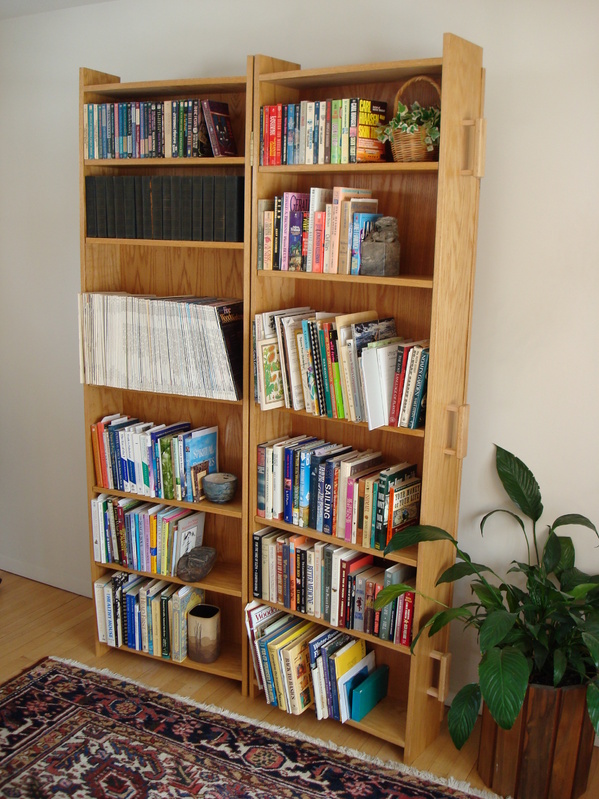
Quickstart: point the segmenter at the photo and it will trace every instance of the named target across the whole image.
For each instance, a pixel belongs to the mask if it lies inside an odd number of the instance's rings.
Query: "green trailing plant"
[[[379,140],[384,142],[392,140],[394,131],[399,130],[405,133],[412,134],[418,133],[419,130],[428,151],[432,151],[439,144],[441,110],[438,106],[429,106],[423,107],[416,101],[409,107],[401,102],[397,102],[397,111],[394,117],[383,127],[378,130],[377,136]]]
[[[448,541],[456,548],[457,560],[437,579],[437,586],[471,576],[472,600],[456,607],[443,606],[419,630],[412,643],[412,651],[424,629],[430,637],[454,620],[477,630],[481,656],[478,667],[478,682],[465,685],[455,696],[448,714],[448,728],[454,743],[459,750],[471,734],[483,699],[498,726],[511,730],[522,707],[529,683],[560,687],[581,684],[586,686],[587,709],[595,731],[599,733],[599,575],[588,575],[575,567],[575,548],[571,537],[556,532],[571,524],[586,527],[598,535],[595,525],[582,514],[560,515],[547,530],[541,550],[537,526],[543,510],[540,488],[530,469],[513,454],[496,446],[496,470],[507,495],[528,521],[512,510],[497,508],[486,514],[480,522],[481,535],[490,517],[500,513],[512,518],[522,530],[528,551],[527,562],[512,561],[508,574],[513,577],[505,580],[486,565],[474,562],[447,531],[433,526],[417,525],[396,533],[384,553],[394,552],[421,542]],[[412,588],[406,585],[387,586],[379,594],[374,606],[378,609]]]

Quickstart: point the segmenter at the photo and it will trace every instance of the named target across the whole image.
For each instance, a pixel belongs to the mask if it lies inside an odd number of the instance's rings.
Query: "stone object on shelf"
[[[373,228],[365,237],[361,245],[360,275],[387,277],[399,275],[400,253],[400,248],[397,219],[390,216],[384,216],[374,222]]]
[[[206,546],[199,546],[193,548],[187,553],[180,558],[177,564],[177,577],[186,582],[198,582],[207,576],[212,569],[216,560],[217,553],[215,548]]]

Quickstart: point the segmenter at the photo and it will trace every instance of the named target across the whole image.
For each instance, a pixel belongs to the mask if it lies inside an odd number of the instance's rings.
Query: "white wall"
[[[186,0],[118,0],[0,22],[0,516],[0,568],[90,595],[84,469],[82,391],[78,381],[76,298],[79,285],[78,156],[78,67],[86,66],[136,80],[244,73],[248,53],[264,53],[300,62],[304,67],[441,55],[443,31],[451,31],[483,46],[487,71],[486,114],[488,121],[487,170],[482,186],[469,393],[471,412],[469,455],[464,466],[460,534],[462,546],[476,559],[498,566],[525,553],[515,530],[497,528],[482,540],[478,531],[480,513],[504,501],[493,467],[494,441],[515,452],[533,469],[544,492],[547,522],[562,512],[581,511],[599,523],[596,398],[599,387],[596,309],[599,285],[598,202],[599,63],[596,33],[599,28],[599,6],[593,2],[457,0],[379,0],[373,7],[350,0],[287,2],[231,0],[214,3]],[[463,654],[475,648],[472,639],[454,642],[453,690],[474,676],[472,660]],[[581,567],[599,572],[599,554],[589,533],[576,533]]]

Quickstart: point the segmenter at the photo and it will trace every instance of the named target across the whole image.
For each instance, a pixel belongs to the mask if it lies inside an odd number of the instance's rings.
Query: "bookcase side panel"
[[[453,36],[447,34],[444,41],[441,145],[439,160],[439,183],[430,356],[430,364],[421,519],[422,523],[439,526],[456,536],[461,483],[462,457],[456,440],[455,411],[466,403],[466,394],[478,210],[479,182],[475,177],[461,174],[464,167],[464,120],[475,118],[481,111],[482,49]],[[447,651],[448,631],[444,631],[433,639],[423,635],[418,643],[415,666],[411,671],[406,756],[408,763],[434,739],[443,710],[441,703],[427,695],[434,666],[429,654],[432,649]],[[432,590],[444,602],[451,604],[451,589],[435,589],[436,578],[455,560],[455,550],[450,544],[420,544],[421,555],[427,566],[418,573],[418,589],[430,597]],[[415,611],[415,621],[419,627],[438,606],[419,596]]]

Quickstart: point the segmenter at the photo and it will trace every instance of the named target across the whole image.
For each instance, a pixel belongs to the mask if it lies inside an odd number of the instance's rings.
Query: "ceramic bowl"
[[[238,479],[235,475],[228,473],[218,472],[206,475],[203,479],[202,486],[207,499],[212,502],[219,503],[225,503],[231,500],[234,496],[236,491]]]

